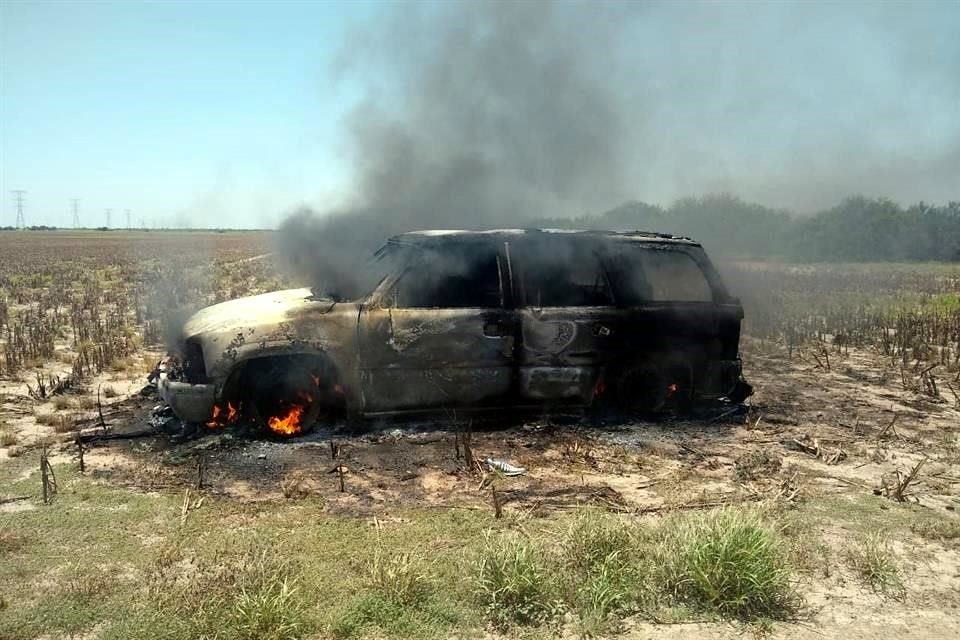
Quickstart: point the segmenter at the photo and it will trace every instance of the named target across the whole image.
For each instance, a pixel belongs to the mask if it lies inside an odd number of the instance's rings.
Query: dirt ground
[[[827,548],[823,563],[833,565],[858,525],[844,510],[896,510],[898,518],[919,518],[928,512],[960,522],[960,402],[905,391],[890,364],[868,351],[833,357],[830,370],[778,347],[746,340],[744,370],[756,389],[747,418],[734,423],[704,422],[617,423],[587,426],[575,419],[531,420],[512,425],[478,423],[470,426],[442,421],[369,425],[361,434],[326,428],[294,440],[255,440],[220,431],[181,441],[166,435],[92,443],[84,455],[89,475],[100,482],[137,491],[179,491],[202,484],[205,490],[241,501],[273,501],[307,495],[323,498],[326,511],[347,516],[389,518],[404,507],[493,510],[493,493],[482,461],[490,456],[526,468],[524,476],[497,479],[497,498],[504,510],[533,518],[591,503],[613,511],[651,517],[677,509],[772,501],[822,516],[808,519]],[[893,541],[905,567],[906,597],[892,600],[869,591],[838,566],[819,566],[801,587],[809,616],[792,624],[777,626],[775,636],[784,638],[845,637],[951,638],[960,636],[960,544],[913,536]],[[0,394],[0,409],[8,426],[16,429],[18,444],[0,449],[0,456],[21,455],[42,438],[55,437],[54,462],[76,462],[71,436],[37,423],[23,385],[7,384]],[[158,399],[143,388],[140,372],[129,372],[98,383],[111,385],[118,395],[101,401],[109,434],[143,430]],[[732,624],[628,624],[623,633],[629,638],[737,637],[745,630]],[[906,489],[907,510],[891,496],[898,473],[905,474],[922,462],[916,478]],[[469,442],[475,464],[465,461],[464,440]],[[86,423],[95,431],[98,419],[92,410]],[[3,510],[19,509],[18,502],[7,502]]]

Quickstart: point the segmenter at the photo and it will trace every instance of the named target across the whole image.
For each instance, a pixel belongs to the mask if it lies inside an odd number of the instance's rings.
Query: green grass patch
[[[437,638],[448,637],[454,628],[460,626],[463,621],[462,611],[455,605],[432,599],[426,599],[413,604],[405,604],[392,599],[377,591],[368,591],[357,594],[337,615],[330,628],[331,635],[335,638],[361,638],[370,635],[372,631],[378,631],[384,636],[398,638]]]
[[[476,580],[478,595],[488,617],[497,626],[503,628],[515,624],[527,625],[542,623],[556,610],[555,579],[552,569],[547,563],[545,549],[538,541],[516,536],[488,537],[484,540],[483,550],[479,555]]]
[[[647,607],[654,597],[646,580],[648,572],[649,541],[643,528],[619,518],[595,509],[586,509],[576,513],[559,537],[559,581],[561,597],[576,614],[580,635],[590,636],[609,631],[622,616]]]
[[[748,509],[725,508],[691,517],[679,518],[665,526],[661,533],[662,539],[661,557],[658,570],[662,581],[669,586],[677,598],[700,610],[718,613],[723,616],[748,620],[785,618],[797,610],[798,600],[792,585],[787,550],[780,533],[756,512]]]
[[[654,522],[590,509],[540,520],[493,519],[491,513],[468,510],[412,510],[395,513],[385,522],[327,514],[323,501],[311,499],[252,504],[206,495],[202,505],[181,518],[182,492],[142,493],[76,474],[72,465],[56,466],[60,491],[51,505],[39,505],[39,474],[25,475],[35,461],[9,461],[0,474],[12,493],[33,496],[33,509],[0,514],[0,636],[11,640],[96,633],[99,638],[255,638],[336,637],[432,638],[481,636],[491,626],[510,636],[540,637],[553,634],[562,622],[581,635],[610,634],[627,615],[662,618],[780,616],[777,605],[786,603],[783,578],[790,563],[776,554],[778,529],[761,518],[732,509],[715,514],[681,515]],[[719,557],[720,571],[706,570]],[[729,539],[722,530],[735,523]],[[744,575],[755,579],[752,592]],[[783,562],[773,569],[771,557]]]
[[[954,313],[960,311],[960,293],[942,293],[931,297],[927,304],[931,308],[944,313]]]

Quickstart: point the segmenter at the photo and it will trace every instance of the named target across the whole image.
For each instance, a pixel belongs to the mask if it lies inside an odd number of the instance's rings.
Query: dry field
[[[360,434],[326,429],[294,441],[248,440],[223,431],[182,442],[163,435],[92,443],[84,450],[81,474],[75,436],[104,420],[113,435],[144,429],[157,398],[141,393],[146,375],[163,352],[164,335],[190,307],[288,285],[268,255],[271,241],[266,233],[30,233],[0,233],[0,638],[500,638],[527,637],[726,638],[752,634],[783,638],[955,638],[960,629],[960,265],[822,265],[726,264],[721,268],[746,305],[744,368],[756,391],[748,418],[740,423],[624,423],[597,425],[547,418],[516,424],[379,424]],[[519,478],[485,473],[464,456],[505,458],[528,469]],[[43,504],[41,459],[46,450],[57,493]]]

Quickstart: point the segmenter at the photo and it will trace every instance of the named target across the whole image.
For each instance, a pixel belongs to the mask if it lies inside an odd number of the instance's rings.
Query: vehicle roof
[[[597,240],[601,239],[658,244],[677,244],[691,246],[701,246],[698,242],[686,237],[662,233],[635,231],[624,232],[599,230],[551,229],[492,229],[479,231],[475,230],[419,230],[396,235],[389,238],[387,243],[398,245],[426,245],[441,244],[447,242],[472,241],[517,241],[551,236],[571,238],[578,237],[585,237]]]

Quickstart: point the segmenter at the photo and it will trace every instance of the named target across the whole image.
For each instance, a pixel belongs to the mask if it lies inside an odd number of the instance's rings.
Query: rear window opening
[[[546,307],[630,306],[654,302],[713,302],[713,292],[707,277],[692,256],[682,251],[657,247],[626,247],[595,249],[580,249],[557,246],[555,251],[544,251],[532,256],[523,256],[519,273],[522,306],[537,308]]]

